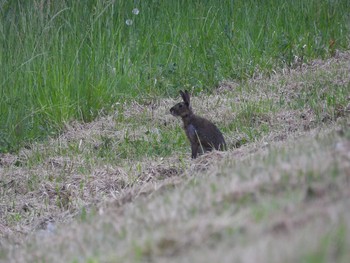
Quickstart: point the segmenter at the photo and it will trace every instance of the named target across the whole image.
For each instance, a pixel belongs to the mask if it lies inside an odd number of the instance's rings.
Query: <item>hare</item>
[[[184,126],[185,133],[191,144],[192,158],[196,158],[198,153],[201,154],[205,152],[210,151],[214,149],[219,150],[226,150],[226,144],[223,136],[219,129],[210,121],[204,118],[198,116],[193,113],[190,102],[190,96],[187,90],[184,91],[186,92],[180,91],[183,101],[175,105],[170,109],[170,113],[174,116],[181,116]]]

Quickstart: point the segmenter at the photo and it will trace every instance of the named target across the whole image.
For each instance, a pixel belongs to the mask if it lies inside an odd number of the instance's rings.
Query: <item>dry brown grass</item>
[[[349,244],[350,215],[349,210],[350,146],[348,137],[340,136],[332,127],[319,132],[304,134],[303,139],[290,137],[287,141],[271,143],[269,147],[260,147],[253,153],[232,159],[232,153],[228,153],[224,156],[215,154],[203,156],[195,163],[206,166],[204,173],[202,167],[198,170],[195,164],[184,171],[183,177],[176,176],[160,180],[151,180],[136,187],[127,188],[119,195],[100,205],[96,214],[69,224],[48,226],[45,231],[35,233],[31,238],[31,243],[20,249],[10,250],[10,257],[19,260],[54,262],[71,261],[75,259],[84,263],[88,259],[104,262],[135,261],[143,260],[171,262],[209,262],[216,260],[227,262],[234,260],[241,262],[254,262],[258,259],[262,262],[294,262],[322,248],[322,240],[332,243],[326,245],[330,260],[338,258],[333,250],[340,250],[340,257],[344,257],[342,247]],[[344,240],[337,244],[339,230],[345,232]],[[210,159],[211,165],[205,165]]]
[[[168,114],[168,110],[176,101],[172,98],[140,104],[136,102],[118,107],[114,115],[103,117],[89,124],[73,123],[67,124],[65,133],[44,143],[37,143],[15,155],[0,155],[0,180],[1,186],[0,231],[3,259],[15,261],[69,262],[75,260],[85,263],[88,259],[104,262],[155,260],[169,262],[217,261],[230,262],[235,259],[239,262],[295,262],[321,249],[319,240],[326,240],[329,259],[339,259],[333,250],[343,249],[327,242],[336,238],[339,227],[346,229],[343,243],[349,245],[350,216],[348,212],[350,156],[348,107],[340,105],[335,117],[326,110],[317,113],[312,107],[282,107],[277,110],[256,112],[250,118],[252,126],[265,125],[270,129],[255,140],[234,149],[246,135],[230,129],[225,134],[230,150],[226,152],[213,152],[190,161],[188,153],[175,150],[170,156],[143,156],[139,158],[118,158],[118,148],[126,138],[149,140],[148,133],[160,138],[162,129],[175,130],[181,122]],[[280,72],[268,79],[258,77],[246,83],[222,83],[215,94],[209,96],[202,94],[193,98],[193,106],[198,113],[214,121],[221,127],[226,127],[242,115],[237,116],[248,103],[268,101],[267,105],[277,105],[282,97],[287,102],[293,102],[307,87],[319,82],[350,88],[350,51],[326,61],[316,61],[300,69]],[[105,148],[115,154],[115,158],[100,154]],[[330,88],[319,89],[320,96]]]

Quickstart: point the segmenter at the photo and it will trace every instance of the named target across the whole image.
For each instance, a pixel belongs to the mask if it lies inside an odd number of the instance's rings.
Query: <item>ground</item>
[[[0,211],[1,260],[5,262],[135,262],[143,261],[180,262],[349,262],[350,228],[350,115],[350,52],[337,52],[333,58],[309,62],[294,69],[283,69],[270,76],[255,75],[252,79],[239,83],[228,81],[221,83],[211,95],[200,93],[193,97],[193,109],[199,114],[215,122],[224,133],[229,150],[225,152],[214,151],[191,161],[189,146],[179,120],[170,115],[169,110],[179,99],[148,98],[143,101],[121,104],[116,101],[114,114],[102,116],[93,122],[85,124],[75,122],[67,123],[66,128],[59,136],[44,142],[30,144],[17,154],[1,154],[0,161],[1,204]]]

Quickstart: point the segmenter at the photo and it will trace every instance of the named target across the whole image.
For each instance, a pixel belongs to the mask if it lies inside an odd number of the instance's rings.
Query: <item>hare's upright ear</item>
[[[183,99],[184,103],[188,106],[190,105],[190,99],[189,94],[187,90],[186,89],[184,93],[181,89],[180,91],[180,94]]]
[[[189,104],[190,104],[190,95],[188,91],[186,89],[185,91],[186,97]]]

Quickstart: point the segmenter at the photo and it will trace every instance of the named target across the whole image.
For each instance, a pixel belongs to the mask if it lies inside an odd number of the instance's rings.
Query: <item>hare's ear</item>
[[[190,98],[187,90],[186,89],[184,93],[181,89],[180,91],[180,94],[183,99],[184,103],[188,106],[190,105]]]
[[[188,101],[189,103],[190,101],[190,95],[188,91],[189,90],[185,90],[185,94]]]

